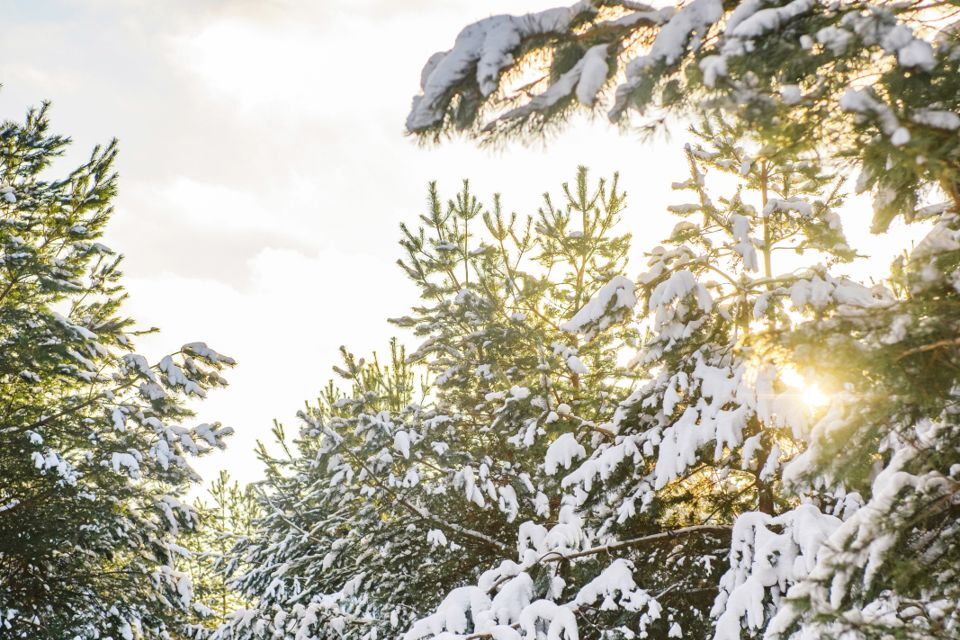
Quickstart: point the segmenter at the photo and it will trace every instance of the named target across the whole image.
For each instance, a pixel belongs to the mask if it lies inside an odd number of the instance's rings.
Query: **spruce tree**
[[[231,429],[215,424],[182,425],[193,415],[184,402],[226,382],[219,373],[234,362],[200,343],[187,344],[152,364],[132,349],[138,332],[123,314],[120,256],[98,241],[110,217],[117,179],[112,167],[117,151],[116,142],[95,149],[88,160],[62,177],[49,176],[49,166],[66,148],[70,139],[49,132],[47,105],[29,111],[24,122],[0,124],[0,411],[0,627],[7,638],[166,638],[182,627],[192,604],[189,576],[176,568],[181,550],[176,535],[195,526],[195,514],[182,496],[199,479],[188,460],[222,447]]]

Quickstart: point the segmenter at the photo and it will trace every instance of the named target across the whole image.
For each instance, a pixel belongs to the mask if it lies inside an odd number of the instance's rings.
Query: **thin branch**
[[[913,348],[906,351],[899,355],[896,359],[897,362],[911,355],[930,351],[946,347],[955,346],[960,346],[960,337],[956,338],[946,339],[918,347]]]
[[[551,562],[565,561],[612,551],[650,542],[657,542],[690,535],[715,533],[716,534],[729,534],[733,528],[729,526],[707,525],[696,525],[662,532],[601,546],[570,554],[562,554],[555,552],[550,552],[541,557],[540,561]]]

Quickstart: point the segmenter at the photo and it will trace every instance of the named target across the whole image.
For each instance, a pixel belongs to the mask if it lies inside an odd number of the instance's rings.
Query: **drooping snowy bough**
[[[896,2],[889,0],[828,2],[821,0],[763,1],[690,0],[676,7],[658,8],[630,0],[595,0],[520,16],[492,16],[464,28],[451,49],[433,55],[422,70],[421,93],[415,97],[406,125],[408,132],[429,139],[454,130],[486,140],[538,132],[564,121],[576,110],[604,111],[611,120],[627,124],[632,113],[657,123],[668,113],[722,112],[747,121],[762,146],[818,148],[834,158],[852,158],[865,169],[861,188],[874,190],[876,230],[884,230],[897,214],[912,219],[928,184],[940,184],[955,197],[960,188],[944,169],[955,165],[960,117],[960,59],[957,55],[957,25],[953,2]],[[899,166],[896,172],[886,171],[888,157]]]

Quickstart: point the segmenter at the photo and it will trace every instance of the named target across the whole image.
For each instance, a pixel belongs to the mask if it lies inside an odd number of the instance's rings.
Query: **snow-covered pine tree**
[[[391,602],[394,608],[416,605],[417,593],[406,588],[415,580],[410,567],[419,566],[429,576],[431,543],[420,535],[412,540],[406,528],[410,513],[403,484],[393,477],[394,440],[403,445],[402,433],[413,431],[421,412],[414,400],[414,377],[402,347],[392,341],[389,364],[382,366],[376,355],[368,362],[342,349],[343,364],[335,369],[348,388],[344,391],[330,381],[316,402],[300,411],[301,428],[291,443],[281,423],[273,424],[274,450],[260,443],[258,453],[265,467],[265,479],[253,485],[262,511],[250,536],[233,549],[234,587],[251,605],[235,612],[213,637],[226,639],[263,638],[339,637],[342,632],[359,637],[390,623],[389,612],[385,620],[367,617],[371,609],[382,614],[383,602]],[[432,583],[419,588],[435,588]]]
[[[928,207],[921,215],[931,218],[932,230],[910,253],[898,259],[876,305],[836,307],[833,313],[815,315],[786,340],[796,362],[831,381],[838,390],[827,412],[812,428],[808,450],[784,470],[785,477],[799,489],[841,485],[849,495],[862,494],[866,503],[825,541],[812,572],[789,592],[790,602],[771,623],[766,636],[773,639],[834,637],[927,639],[960,637],[960,594],[957,577],[960,570],[960,531],[957,506],[960,489],[960,419],[958,415],[960,356],[960,296],[960,202],[954,198]],[[946,185],[960,180],[960,170],[944,174]]]
[[[209,388],[226,384],[219,372],[234,362],[199,343],[188,344],[154,364],[132,351],[132,321],[121,315],[120,258],[98,240],[111,214],[117,179],[112,167],[117,152],[115,143],[94,150],[89,160],[62,178],[45,177],[50,163],[62,153],[70,140],[50,133],[46,107],[29,111],[24,123],[6,122],[0,125],[0,414],[0,625],[4,638],[166,638],[183,624],[192,602],[189,577],[174,567],[180,549],[176,534],[194,525],[194,511],[180,499],[197,477],[187,459],[220,447],[231,430],[216,424],[180,425],[192,415],[184,403],[188,396],[204,396]]]
[[[430,137],[457,129],[490,141],[500,135],[540,131],[546,123],[562,123],[574,109],[595,109],[605,102],[614,121],[634,111],[658,121],[666,114],[722,113],[744,124],[764,147],[815,152],[823,162],[860,175],[856,189],[874,194],[874,231],[884,231],[895,217],[931,222],[933,233],[899,264],[891,283],[854,304],[824,278],[797,289],[797,304],[818,309],[793,335],[780,336],[784,353],[842,391],[807,436],[808,450],[787,468],[786,477],[793,489],[833,487],[845,505],[837,515],[846,516],[863,499],[870,507],[858,511],[799,566],[805,575],[815,554],[818,566],[791,592],[792,602],[778,614],[767,633],[771,637],[952,637],[957,635],[953,578],[956,566],[953,502],[956,484],[953,464],[958,346],[956,342],[956,218],[960,205],[957,153],[960,125],[960,76],[955,2],[864,2],[692,0],[675,9],[656,10],[637,2],[589,2],[521,17],[495,16],[465,28],[450,51],[435,55],[426,65],[407,125],[408,131]],[[749,575],[778,580],[783,567],[784,522],[746,515],[734,533],[742,550],[727,581],[757,590]],[[771,611],[755,607],[743,621],[758,635]],[[729,616],[723,626],[731,634],[741,633]],[[779,559],[781,569],[771,571],[771,559]]]
[[[410,358],[395,350],[389,369],[348,358],[341,371],[354,388],[342,398],[330,387],[322,402],[301,414],[304,422],[293,453],[282,458],[265,455],[269,472],[262,499],[266,514],[254,539],[240,551],[251,568],[238,582],[257,602],[221,631],[221,638],[259,637],[264,635],[375,638],[403,632],[451,593],[458,604],[480,594],[471,585],[479,579],[497,583],[510,580],[519,538],[526,540],[521,555],[537,555],[545,543],[558,550],[577,547],[579,540],[563,538],[561,525],[545,538],[546,526],[560,521],[576,532],[574,516],[559,503],[559,472],[610,434],[599,427],[598,417],[612,412],[621,393],[617,353],[634,342],[634,332],[625,321],[635,302],[633,282],[616,275],[623,270],[629,238],[613,233],[624,202],[615,180],[591,189],[583,169],[558,204],[548,196],[538,214],[530,219],[502,212],[498,198],[486,212],[467,188],[447,204],[432,187],[420,230],[403,229],[404,269],[421,289],[421,298],[410,316],[396,320],[426,340]],[[529,599],[538,590],[563,588],[562,565],[546,563],[527,585],[511,579],[515,596]],[[424,397],[413,403],[409,362],[421,363],[431,378]],[[452,624],[454,631],[465,631],[466,618],[420,622],[421,630]],[[479,577],[486,568],[496,568],[503,575]]]
[[[534,471],[524,465],[542,462],[548,446],[565,433],[577,431],[588,440],[610,436],[597,428],[601,417],[613,409],[624,373],[617,362],[622,349],[634,343],[635,331],[625,326],[636,300],[633,283],[621,276],[631,237],[613,232],[625,203],[615,176],[609,185],[603,180],[591,190],[585,169],[580,167],[574,184],[563,184],[563,202],[559,207],[548,193],[537,215],[525,218],[504,212],[497,196],[486,213],[465,184],[462,192],[444,208],[432,186],[428,213],[420,218],[423,225],[416,233],[402,226],[405,257],[400,264],[421,290],[421,302],[412,315],[394,320],[425,340],[410,359],[427,364],[438,406],[461,415],[471,431],[488,434],[473,443],[475,462],[515,448],[524,452],[505,456],[516,463],[499,471],[515,485],[517,476]],[[550,464],[569,467],[569,451]],[[524,481],[514,488],[523,496]],[[598,297],[592,305],[586,304],[592,294]]]
[[[824,169],[815,154],[758,146],[743,128],[711,120],[695,131],[702,143],[686,148],[691,168],[689,180],[673,186],[695,192],[695,202],[670,208],[689,219],[676,226],[667,246],[651,252],[650,271],[641,275],[653,330],[639,357],[659,372],[622,404],[614,421],[625,441],[602,455],[617,462],[626,454],[651,456],[657,461],[652,474],[634,478],[636,500],[656,500],[681,490],[682,499],[672,513],[695,524],[714,521],[733,526],[723,554],[731,565],[719,582],[719,592],[692,629],[677,628],[687,637],[739,638],[759,633],[780,604],[785,590],[809,571],[824,536],[860,504],[840,487],[819,485],[800,496],[782,485],[780,466],[803,450],[814,407],[808,406],[791,354],[782,348],[782,340],[804,316],[828,314],[827,305],[867,307],[877,303],[877,293],[832,273],[834,266],[855,257],[843,235],[837,210],[843,203],[842,179]],[[724,174],[738,182],[733,194],[711,199],[706,181],[710,174]],[[676,584],[686,571],[680,563],[664,577]],[[682,601],[682,581],[678,594],[681,610],[696,605]],[[802,371],[815,380],[816,368]]]
[[[781,608],[767,630],[768,638],[956,638],[959,627],[956,584],[958,538],[956,506],[957,481],[956,366],[956,314],[943,314],[944,308],[956,305],[957,235],[953,214],[905,262],[906,268],[880,302],[866,310],[859,305],[837,306],[826,296],[823,306],[835,306],[834,312],[808,322],[792,338],[796,358],[841,385],[825,415],[812,426],[809,449],[785,468],[784,476],[802,492],[840,486],[850,508],[865,503],[843,523],[834,522],[804,579],[789,591],[786,606]],[[760,548],[770,555],[779,549],[766,541],[758,542],[757,531],[769,539],[768,527],[781,521],[744,522],[741,539],[753,554],[737,564],[745,576],[763,564]]]
[[[665,245],[650,252],[649,269],[639,277],[647,336],[636,359],[648,376],[598,428],[612,437],[592,441],[593,453],[562,479],[561,511],[569,517],[545,530],[536,554],[524,553],[526,523],[520,525],[520,557],[508,569],[490,567],[497,580],[481,578],[476,587],[484,594],[465,601],[462,589],[451,593],[434,615],[415,625],[406,638],[428,637],[447,630],[461,637],[510,635],[564,637],[740,637],[741,617],[752,630],[763,629],[787,587],[808,571],[826,531],[841,521],[817,508],[844,516],[851,512],[842,490],[809,491],[801,499],[781,492],[780,464],[800,451],[810,415],[788,375],[790,361],[779,347],[779,337],[802,315],[834,298],[848,304],[873,305],[876,297],[870,290],[829,274],[829,266],[852,258],[835,211],[842,201],[839,178],[824,171],[814,157],[751,146],[743,130],[721,122],[708,122],[696,132],[703,143],[687,147],[691,176],[674,187],[692,192],[694,201],[670,208],[682,218]],[[750,563],[757,541],[790,558],[779,571]],[[547,565],[561,565],[562,582],[527,593],[519,589]],[[729,193],[711,199],[706,178],[710,173],[725,175]],[[468,606],[474,625],[454,628]],[[552,474],[549,452],[540,473]]]
[[[227,616],[245,604],[230,581],[229,576],[244,569],[237,566],[239,559],[233,552],[234,547],[244,542],[253,533],[254,523],[260,516],[260,508],[251,485],[242,486],[224,469],[210,485],[205,496],[195,499],[193,505],[199,525],[183,534],[180,542],[191,552],[189,558],[177,566],[190,574],[193,587],[194,611],[198,620],[192,631],[195,637],[201,637],[227,620]]]

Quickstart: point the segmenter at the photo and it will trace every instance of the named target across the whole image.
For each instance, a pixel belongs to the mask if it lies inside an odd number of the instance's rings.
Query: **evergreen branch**
[[[626,548],[649,542],[658,542],[684,536],[703,534],[731,534],[732,526],[704,525],[695,525],[635,538],[620,542],[591,548],[586,550],[569,554],[563,554],[556,552],[548,552],[538,560],[546,562],[561,562]]]
[[[940,340],[932,343],[909,349],[898,356],[896,362],[913,355],[952,346],[960,346],[960,337],[956,338]]]
[[[429,521],[449,530],[492,546],[504,551],[509,550],[508,546],[480,532],[443,520],[414,504],[385,484],[374,474],[360,457],[348,448],[344,446],[343,451],[361,466],[371,480],[403,506],[422,519]]]

